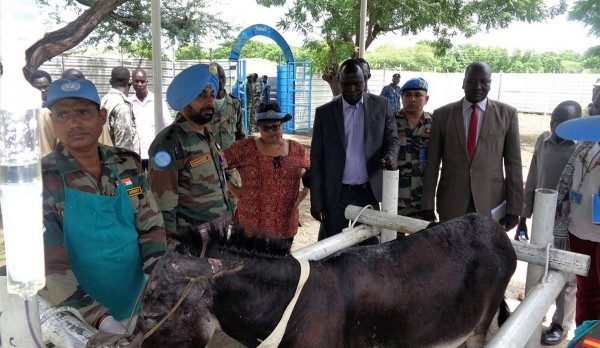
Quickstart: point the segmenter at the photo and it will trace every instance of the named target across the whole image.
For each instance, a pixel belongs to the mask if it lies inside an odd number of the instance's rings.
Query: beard
[[[186,113],[183,113],[187,119],[195,123],[203,125],[211,121],[214,113],[214,108],[210,107],[203,107],[198,110],[193,109],[191,104],[184,109]]]

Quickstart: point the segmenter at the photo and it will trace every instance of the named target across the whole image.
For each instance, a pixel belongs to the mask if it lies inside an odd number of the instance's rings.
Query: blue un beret
[[[168,104],[176,111],[182,110],[193,102],[202,92],[207,85],[211,85],[213,89],[213,97],[216,97],[219,86],[219,81],[217,73],[217,66],[214,64],[196,64],[181,71],[173,80],[167,89],[166,95]]]
[[[428,91],[428,85],[427,81],[422,78],[412,78],[405,82],[401,89],[401,95],[406,90],[421,90]]]

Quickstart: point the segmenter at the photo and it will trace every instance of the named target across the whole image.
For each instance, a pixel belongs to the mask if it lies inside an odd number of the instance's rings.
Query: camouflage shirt
[[[117,89],[111,88],[109,92],[103,97],[101,106],[107,110],[107,123],[111,139],[115,147],[125,148],[138,154],[141,153],[139,136],[133,111],[133,105],[129,99],[121,92]]]
[[[414,128],[410,126],[407,120],[403,109],[395,113],[395,118],[398,131],[398,137],[400,141],[400,149],[398,157],[399,181],[398,204],[398,214],[408,216],[418,216],[421,209],[422,187],[423,186],[422,179],[424,172],[425,163],[427,158],[427,147],[429,143],[432,121],[432,114],[425,112],[420,120],[418,125]]]
[[[101,163],[101,177],[99,181],[91,174],[81,169],[79,164],[59,142],[55,151],[42,159],[43,187],[43,217],[45,230],[44,235],[46,273],[46,287],[38,293],[55,306],[69,306],[79,310],[87,322],[91,324],[108,310],[90,297],[80,286],[71,268],[68,253],[64,244],[63,221],[65,202],[65,193],[61,174],[65,177],[66,185],[70,188],[89,193],[110,196],[115,195],[117,188],[117,180],[109,165],[113,164],[122,181],[127,179],[131,179],[129,194],[135,213],[135,226],[139,235],[138,240],[145,274],[149,276],[154,264],[166,249],[166,239],[163,221],[157,205],[149,189],[149,185],[141,167],[140,156],[128,151],[99,144],[99,152]]]
[[[161,131],[156,137],[149,150],[149,181],[157,202],[163,215],[167,236],[180,240],[186,239],[187,228],[205,223],[218,217],[230,209],[227,197],[227,189],[224,170],[227,166],[224,156],[210,132],[205,129],[205,134],[199,133],[186,119],[183,115],[177,114],[174,123]]]
[[[215,101],[217,105],[216,105],[212,120],[204,126],[213,134],[213,135],[216,142],[224,149],[230,146],[235,141],[245,137],[242,121],[243,122],[242,106],[240,100],[228,94],[226,94],[220,107],[218,100]]]

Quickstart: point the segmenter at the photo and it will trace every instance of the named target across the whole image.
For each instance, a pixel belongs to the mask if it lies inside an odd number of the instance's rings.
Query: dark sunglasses
[[[272,131],[278,131],[281,127],[281,125],[279,124],[277,125],[270,125],[272,126],[264,125],[259,125],[260,132],[261,131],[265,132]]]

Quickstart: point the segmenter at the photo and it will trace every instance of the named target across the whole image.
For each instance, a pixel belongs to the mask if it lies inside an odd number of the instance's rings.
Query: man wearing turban
[[[151,187],[164,219],[167,236],[171,242],[175,240],[186,243],[189,241],[189,229],[219,217],[230,209],[227,193],[226,179],[224,170],[227,166],[222,151],[205,125],[212,119],[215,106],[215,99],[219,84],[216,64],[198,64],[182,70],[173,80],[167,90],[167,101],[172,108],[178,111],[174,122],[158,134],[149,149],[149,165],[148,176]]]

